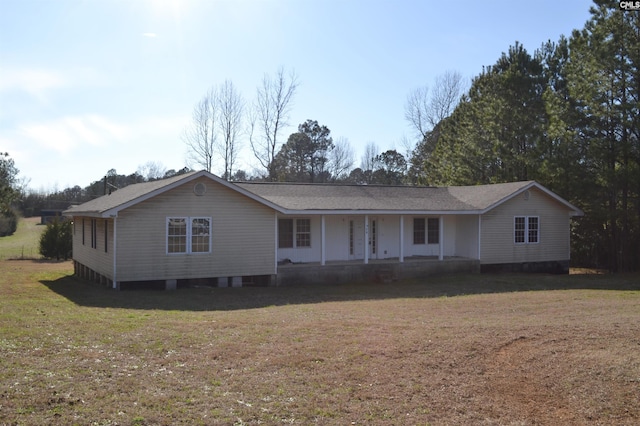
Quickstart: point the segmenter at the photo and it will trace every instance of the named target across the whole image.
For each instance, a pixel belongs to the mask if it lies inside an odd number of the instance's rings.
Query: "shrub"
[[[40,241],[40,254],[47,258],[55,258],[59,261],[62,257],[65,261],[70,258],[72,254],[72,225],[70,221],[66,220],[61,220],[56,217],[55,219],[47,224],[47,227],[41,236]]]
[[[5,236],[11,235],[16,232],[18,220],[17,214],[12,210],[10,209],[1,213],[0,214],[0,237]]]

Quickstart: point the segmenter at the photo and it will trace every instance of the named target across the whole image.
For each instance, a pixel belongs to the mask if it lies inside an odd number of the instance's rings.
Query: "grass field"
[[[31,218],[21,218],[18,223],[18,227],[15,233],[10,236],[0,237],[0,260],[7,259],[36,259],[41,257],[39,253],[39,239],[41,234],[46,227],[40,224],[40,217],[33,217]]]
[[[423,282],[295,288],[199,288],[166,292],[140,291],[118,292],[74,279],[70,262],[0,261],[0,425],[77,424],[81,425],[262,424],[380,425],[473,424],[484,425],[639,424],[640,418],[640,275],[470,275],[433,278]]]

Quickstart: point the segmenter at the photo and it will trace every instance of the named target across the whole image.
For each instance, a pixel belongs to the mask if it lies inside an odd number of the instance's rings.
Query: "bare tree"
[[[212,87],[195,106],[192,115],[192,120],[185,130],[183,136],[183,140],[187,147],[187,155],[186,160],[190,167],[194,163],[203,167],[206,171],[211,172],[213,157],[216,146],[218,126],[218,99],[216,90]]]
[[[153,161],[149,161],[144,164],[139,166],[138,165],[137,174],[144,177],[146,181],[151,181],[161,179],[166,175],[167,171],[166,167],[162,163]]]
[[[353,166],[354,162],[354,152],[347,138],[341,137],[335,142],[334,147],[329,153],[329,158],[331,174],[334,180],[342,180],[348,173]]]
[[[425,139],[430,131],[442,120],[451,115],[466,88],[461,74],[456,71],[448,71],[443,74],[436,77],[433,92],[430,94],[428,86],[418,87],[408,94],[405,106],[405,118],[414,129],[421,140]]]
[[[260,164],[267,172],[269,180],[276,180],[276,174],[274,160],[281,130],[288,125],[289,114],[298,84],[297,77],[293,71],[287,76],[281,67],[274,76],[264,75],[262,83],[258,88],[253,107],[250,114],[250,144],[254,155]]]
[[[224,164],[224,169],[223,178],[228,181],[233,174],[233,170],[240,147],[238,140],[238,136],[241,130],[244,107],[244,101],[241,95],[230,80],[226,80],[219,88],[218,92],[219,120],[219,128],[222,138],[219,148]]]
[[[429,91],[428,86],[423,86],[415,89],[409,93],[405,106],[405,118],[409,123],[417,132],[422,140],[424,138],[430,129],[430,121],[428,117],[430,113],[429,96]]]
[[[431,98],[431,112],[430,123],[432,129],[442,120],[450,116],[460,100],[462,95],[466,89],[462,75],[456,71],[446,71],[445,73],[436,77],[434,89]]]
[[[366,172],[368,170],[373,171],[377,169],[378,163],[377,158],[380,150],[378,146],[375,142],[369,142],[365,147],[364,153],[361,159],[361,169]]]

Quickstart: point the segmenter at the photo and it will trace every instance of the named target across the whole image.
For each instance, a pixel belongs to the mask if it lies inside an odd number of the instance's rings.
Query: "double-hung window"
[[[97,219],[91,219],[90,224],[91,222],[91,247],[95,249],[97,249],[97,244],[98,246],[97,239]]]
[[[439,218],[428,218],[427,223],[427,244],[439,244],[439,237],[440,231]]]
[[[534,244],[539,242],[539,234],[540,230],[539,223],[539,217],[535,216],[516,216],[514,219],[514,244]]]
[[[311,247],[311,228],[310,219],[296,219],[296,247]]]
[[[426,233],[425,228],[425,218],[414,218],[413,223],[413,244],[425,244],[426,239],[425,238]]]
[[[439,222],[439,218],[414,218],[413,225],[413,244],[439,244],[440,231]]]
[[[295,219],[278,219],[278,248],[310,247],[311,247],[311,220],[307,218],[299,218]]]
[[[167,253],[172,254],[207,253],[211,252],[211,217],[169,217],[167,220]]]

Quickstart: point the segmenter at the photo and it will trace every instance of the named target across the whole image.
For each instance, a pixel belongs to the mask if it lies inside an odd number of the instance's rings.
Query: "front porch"
[[[279,264],[276,277],[276,286],[319,284],[340,284],[352,282],[390,282],[398,280],[423,278],[427,276],[448,273],[480,273],[480,261],[476,259],[453,256],[445,256],[441,259],[437,256],[413,256],[404,258],[401,263],[399,258],[377,259],[371,259],[365,264],[361,260],[347,261],[326,261],[324,265],[319,262]]]

